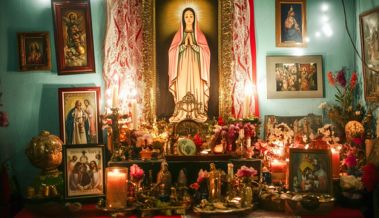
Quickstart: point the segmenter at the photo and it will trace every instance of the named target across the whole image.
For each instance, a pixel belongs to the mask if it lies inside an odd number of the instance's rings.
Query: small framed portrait
[[[26,33],[22,33],[18,33],[19,59],[19,69],[22,71],[47,71],[51,70],[51,62],[50,45],[49,32],[34,32]]]
[[[59,88],[58,92],[59,98],[60,127],[60,135],[64,144],[81,144],[100,143],[102,140],[102,134],[98,134],[101,128],[99,120],[99,109],[100,87],[81,87],[77,88]]]
[[[313,56],[266,56],[267,72],[267,98],[271,99],[280,98],[323,98],[323,75],[322,56],[315,55]]]
[[[276,0],[276,47],[306,47],[306,0]]]
[[[86,145],[65,145],[63,148],[63,153],[65,185],[65,199],[83,198],[94,197],[100,197],[105,195],[104,180],[104,146],[96,144],[88,144]]]
[[[92,25],[91,19],[90,0],[77,0],[73,1],[69,0],[52,0],[52,5],[54,21],[55,40],[58,71],[59,75],[86,73],[95,72],[95,66],[93,42]]]
[[[364,93],[366,101],[370,103],[379,103],[379,8],[375,8],[360,15],[360,29],[361,33],[362,53],[361,51],[363,61],[362,65],[364,77]]]
[[[326,193],[332,193],[331,154],[330,150],[312,149],[290,149],[289,178],[289,187],[290,191],[299,192]]]

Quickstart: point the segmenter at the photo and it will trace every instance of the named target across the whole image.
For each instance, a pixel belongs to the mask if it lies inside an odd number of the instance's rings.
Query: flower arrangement
[[[329,84],[335,88],[337,92],[335,95],[335,100],[338,104],[330,105],[326,103],[322,103],[319,107],[327,112],[328,117],[334,124],[338,129],[342,131],[347,123],[352,120],[362,121],[365,116],[365,111],[363,107],[358,103],[356,103],[354,94],[357,87],[357,73],[353,72],[349,81],[347,83],[345,69],[343,68],[335,74],[334,76],[332,72],[328,72],[327,76]]]
[[[254,178],[255,174],[256,176],[258,172],[252,167],[248,167],[243,165],[240,169],[239,168],[236,174],[237,177],[242,178],[246,178],[250,179]]]

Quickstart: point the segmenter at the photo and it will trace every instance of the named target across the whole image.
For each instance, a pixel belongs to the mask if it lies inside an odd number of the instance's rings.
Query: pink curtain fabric
[[[119,101],[118,105],[125,113],[131,111],[131,106],[130,101],[137,100],[137,107],[142,108],[142,99],[144,95],[142,75],[143,51],[142,26],[143,24],[141,15],[142,9],[142,1],[138,0],[107,0],[107,24],[104,48],[104,57],[103,74],[107,90],[105,94],[107,99],[112,99],[113,90],[116,90]],[[111,107],[111,101],[106,102],[106,108]],[[115,86],[119,87],[116,89],[111,89]],[[142,117],[139,113],[138,117]],[[142,109],[137,110],[142,112]]]
[[[233,64],[232,68],[233,82],[233,91],[232,96],[233,102],[232,109],[232,113],[235,118],[242,118],[254,116],[259,116],[259,110],[256,87],[256,51],[255,38],[254,15],[254,4],[253,0],[234,0],[233,32]]]

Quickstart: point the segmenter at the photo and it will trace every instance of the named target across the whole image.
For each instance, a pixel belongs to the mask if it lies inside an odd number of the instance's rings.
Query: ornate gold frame
[[[218,49],[219,53],[218,58],[219,87],[219,115],[225,117],[231,116],[232,97],[230,94],[232,90],[232,25],[233,5],[232,0],[218,0]],[[155,97],[157,93],[156,86],[157,82],[156,67],[155,35],[156,37],[155,16],[155,0],[143,0],[142,4],[143,34],[143,45],[154,45],[152,46],[143,46],[143,54],[144,60],[143,67],[144,93],[144,110],[143,112],[145,120],[151,122],[156,118],[156,99]]]

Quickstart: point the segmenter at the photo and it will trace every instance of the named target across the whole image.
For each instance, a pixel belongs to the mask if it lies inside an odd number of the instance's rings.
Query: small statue
[[[184,167],[183,169],[180,170],[179,173],[177,181],[179,187],[186,187],[187,185],[187,178]]]
[[[212,201],[216,201],[220,199],[221,195],[221,173],[216,168],[214,163],[212,163],[210,164],[209,181],[209,199]]]
[[[161,168],[157,175],[157,186],[159,187],[162,194],[167,195],[170,191],[171,186],[172,182],[172,177],[170,172],[168,169],[168,164],[164,159],[161,164]]]

